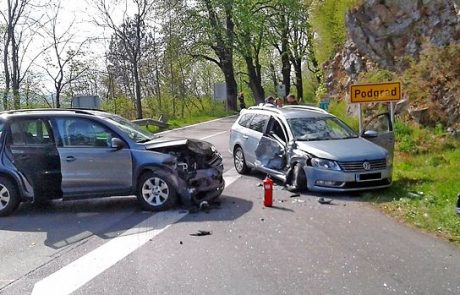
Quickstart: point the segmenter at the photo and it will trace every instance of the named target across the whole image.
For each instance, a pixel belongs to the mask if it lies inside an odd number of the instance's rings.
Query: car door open
[[[393,129],[393,125],[391,121],[390,115],[387,113],[383,113],[376,116],[372,117],[366,125],[361,135],[364,138],[384,148],[389,152],[391,159],[393,159],[394,147],[395,141],[395,137]]]
[[[255,164],[258,169],[273,175],[283,178],[283,172],[286,167],[286,133],[281,126],[280,122],[276,120],[272,117],[268,123],[267,128],[259,142],[259,143],[255,151],[256,159]]]

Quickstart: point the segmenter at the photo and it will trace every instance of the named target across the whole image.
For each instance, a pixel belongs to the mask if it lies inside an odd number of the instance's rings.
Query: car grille
[[[379,160],[359,161],[342,162],[338,162],[339,166],[345,171],[355,172],[358,171],[366,171],[377,170],[381,170],[386,168],[386,161],[385,159],[381,159]],[[370,165],[370,169],[366,170],[363,165],[367,161]]]
[[[217,167],[221,165],[222,163],[222,159],[221,155],[217,152],[215,152],[209,161],[209,165],[213,167]]]

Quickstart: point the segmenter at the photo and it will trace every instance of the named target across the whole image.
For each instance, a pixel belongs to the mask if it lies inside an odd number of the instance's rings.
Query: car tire
[[[244,153],[241,147],[237,146],[239,147],[236,147],[233,154],[234,166],[236,170],[239,174],[246,174],[249,172],[249,168],[246,163],[245,160]]]
[[[137,198],[142,208],[149,211],[160,211],[169,209],[176,204],[176,190],[169,176],[165,172],[161,171],[157,171],[153,172],[146,172],[140,177],[138,187]]]
[[[287,186],[287,189],[292,192],[300,192],[307,189],[307,181],[305,173],[303,168],[301,164],[299,163],[298,163],[294,166],[293,171],[292,180],[291,184]]]
[[[8,179],[4,177],[0,177],[0,217],[7,216],[9,215],[17,209],[20,203],[20,199],[16,185],[14,184]]]

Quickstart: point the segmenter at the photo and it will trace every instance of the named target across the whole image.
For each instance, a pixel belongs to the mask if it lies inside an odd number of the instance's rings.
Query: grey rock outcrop
[[[348,34],[348,38],[343,50],[324,66],[325,74],[325,81],[331,97],[343,98],[348,96],[349,85],[357,81],[359,74],[377,68],[384,69],[400,74],[407,66],[406,56],[417,57],[423,49],[429,46],[435,46],[442,47],[447,45],[460,43],[460,0],[367,0],[361,5],[348,12],[346,16],[346,23]],[[452,114],[458,114],[460,110],[451,108],[458,105],[458,98],[453,97],[451,93],[445,93],[440,103],[447,107]],[[449,124],[458,118],[450,118]]]

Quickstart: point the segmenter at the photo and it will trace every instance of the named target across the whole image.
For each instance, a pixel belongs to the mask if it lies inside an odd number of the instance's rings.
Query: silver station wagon
[[[382,114],[372,118],[360,136],[350,127],[333,115],[317,107],[297,105],[278,108],[270,106],[260,106],[242,110],[239,117],[232,127],[229,142],[229,150],[233,155],[235,168],[241,174],[247,173],[252,168],[285,182],[287,188],[293,191],[307,189],[312,191],[337,192],[363,190],[382,188],[390,186],[392,181],[392,159],[394,140],[393,127],[388,114]]]

